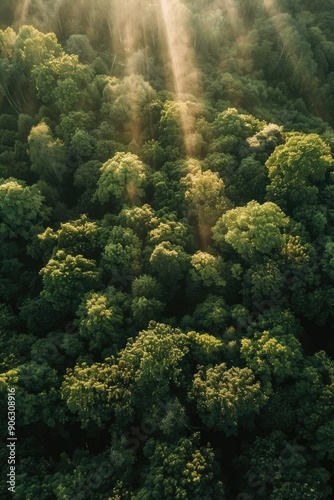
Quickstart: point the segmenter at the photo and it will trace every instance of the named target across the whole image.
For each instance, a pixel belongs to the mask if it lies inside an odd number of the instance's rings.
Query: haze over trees
[[[334,114],[334,1],[236,0],[217,2],[206,0],[93,0],[4,0],[0,7],[0,374],[2,438],[7,441],[7,389],[16,387],[17,457],[15,499],[142,500],[150,499],[325,500],[334,496],[334,343]],[[0,498],[8,498],[6,472],[1,475]],[[7,471],[7,447],[0,450],[1,471]]]

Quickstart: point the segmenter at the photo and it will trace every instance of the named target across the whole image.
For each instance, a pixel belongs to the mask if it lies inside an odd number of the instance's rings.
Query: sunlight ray
[[[299,75],[299,85],[307,94],[311,99],[312,103],[316,108],[318,105],[318,99],[320,94],[319,84],[316,77],[316,67],[312,54],[308,52],[308,46],[301,43],[301,38],[298,32],[289,23],[289,14],[283,13],[277,4],[276,0],[262,0],[263,6],[273,24],[282,45],[281,53],[279,56],[280,60],[283,56],[290,61],[293,68],[292,76]]]
[[[191,43],[187,27],[187,20],[188,10],[176,0],[159,0],[163,23],[167,52],[171,67],[173,85],[173,89],[177,100],[182,100],[187,93],[197,97],[199,91],[199,80],[195,62],[195,55]],[[187,113],[187,106],[181,104],[180,109],[180,116],[185,148],[188,155],[192,154],[192,147],[189,139],[193,131],[194,118]]]
[[[15,10],[14,21],[13,25],[19,27],[21,26],[25,23],[28,13],[30,5],[32,0],[19,0],[19,1]]]

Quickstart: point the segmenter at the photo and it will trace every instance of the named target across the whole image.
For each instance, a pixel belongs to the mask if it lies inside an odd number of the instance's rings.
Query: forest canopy
[[[323,500],[334,496],[334,128],[334,1],[238,0],[2,0],[0,7],[0,374],[2,438],[7,443],[7,390],[16,389],[16,434],[15,491],[8,490],[6,472],[1,475],[0,497],[22,500],[76,499],[111,500],[221,500]],[[8,447],[0,451],[1,471],[8,471]]]

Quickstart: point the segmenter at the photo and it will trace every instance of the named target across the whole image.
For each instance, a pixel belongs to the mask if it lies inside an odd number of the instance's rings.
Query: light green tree
[[[194,376],[193,386],[190,392],[190,398],[195,400],[197,405],[199,415],[206,426],[210,429],[214,429],[218,431],[222,431],[228,436],[238,434],[239,425],[250,428],[254,422],[254,418],[267,401],[270,390],[270,386],[262,385],[255,377],[253,372],[248,368],[233,367],[228,369],[226,364],[222,363],[213,367],[204,368],[200,367],[198,372]]]
[[[89,347],[89,351],[96,353],[105,353],[110,350],[109,355],[117,350],[124,342],[124,315],[128,310],[129,307],[128,300],[125,294],[118,292],[112,287],[108,287],[104,292],[98,292],[88,293],[84,298],[77,311],[77,318],[76,323],[79,328],[79,336],[87,342]]]
[[[301,134],[295,133],[288,138],[285,144],[277,147],[266,163],[270,183],[267,187],[267,199],[276,203],[283,208],[293,209],[302,204],[308,205],[312,200],[317,201],[317,196],[319,192],[319,188],[324,182],[327,174],[333,167],[333,160],[329,146],[316,134]]]
[[[11,237],[21,236],[27,240],[34,231],[34,225],[40,223],[45,217],[47,212],[43,210],[43,203],[44,199],[36,185],[30,186],[26,186],[25,182],[12,178],[7,179],[0,179],[0,231],[3,236]]]
[[[242,339],[240,351],[241,357],[246,360],[247,365],[254,373],[258,375],[264,380],[273,378],[278,383],[282,383],[286,378],[293,377],[297,377],[301,370],[301,364],[303,357],[303,353],[300,342],[293,334],[276,335],[268,330],[263,332],[255,332],[253,337]]]
[[[58,139],[54,139],[51,131],[49,127],[45,122],[41,122],[40,124],[32,128],[28,137],[29,153],[31,161],[31,170],[39,175],[40,179],[47,181],[51,183],[57,182],[61,182],[67,169],[66,164],[66,152],[63,143]]]
[[[149,467],[146,473],[143,486],[136,495],[139,500],[152,500],[158,498],[181,500],[187,498],[208,500],[214,498],[219,498],[223,500],[226,498],[222,482],[218,478],[219,465],[215,460],[213,451],[209,443],[205,446],[200,446],[200,434],[196,433],[190,438],[181,438],[171,444],[149,440],[145,446],[144,452],[150,463]]]
[[[96,198],[102,203],[106,203],[113,199],[120,203],[132,205],[136,205],[145,193],[144,189],[147,181],[147,173],[146,168],[136,155],[129,153],[117,153],[112,159],[103,164],[101,168],[101,176],[97,183]]]
[[[119,274],[126,276],[131,280],[140,273],[142,263],[141,262],[141,244],[140,240],[130,228],[124,228],[120,226],[116,226],[111,229],[107,243],[102,253],[101,266],[105,273],[112,278]]]
[[[62,250],[58,250],[45,266],[40,272],[43,280],[44,287],[41,296],[51,303],[55,310],[63,312],[74,312],[80,303],[83,295],[89,291],[100,287],[100,273],[96,266],[95,261],[84,258],[82,255],[74,255],[67,254]]]
[[[213,240],[218,247],[223,248],[225,242],[231,245],[238,254],[245,260],[249,262],[255,259],[257,255],[269,255],[273,252],[277,252],[281,251],[284,244],[283,234],[289,223],[289,219],[275,203],[267,202],[261,205],[255,201],[251,201],[246,206],[237,208],[229,211],[220,218],[213,230]]]
[[[199,169],[194,168],[184,179],[186,190],[184,195],[188,208],[190,217],[196,223],[199,236],[203,246],[207,247],[210,241],[211,230],[221,216],[232,207],[232,203],[227,198],[225,192],[224,183],[217,173],[209,170],[203,172]]]

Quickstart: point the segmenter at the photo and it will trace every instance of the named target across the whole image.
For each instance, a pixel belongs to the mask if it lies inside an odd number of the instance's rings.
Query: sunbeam
[[[171,64],[174,91],[177,96],[188,93],[195,95],[198,93],[198,76],[194,61],[195,57],[191,44],[186,24],[187,20],[188,12],[185,6],[180,4],[178,0],[158,0],[160,4],[169,59]]]
[[[159,0],[160,5],[165,37],[168,58],[170,62],[172,76],[173,88],[177,100],[182,100],[183,96],[190,94],[193,96],[197,96],[199,92],[199,80],[195,62],[195,55],[191,43],[187,28],[188,10],[184,5],[180,4],[178,0]],[[185,105],[180,105],[180,117],[183,134],[184,145],[187,154],[191,156],[193,149],[190,138],[194,130],[194,117],[189,115],[189,108]]]
[[[302,39],[297,30],[292,27],[289,23],[289,15],[282,12],[278,6],[276,0],[262,0],[263,7],[270,18],[281,42],[282,47],[279,61],[283,56],[290,61],[293,69],[292,76],[299,75],[298,84],[307,94],[316,109],[319,104],[319,97],[320,93],[319,85],[316,74],[317,72],[316,65],[313,59],[313,55],[308,52],[308,46],[302,43]]]
[[[13,25],[17,28],[18,28],[24,24],[26,20],[31,2],[33,0],[19,0],[19,1],[15,10],[14,20]]]

